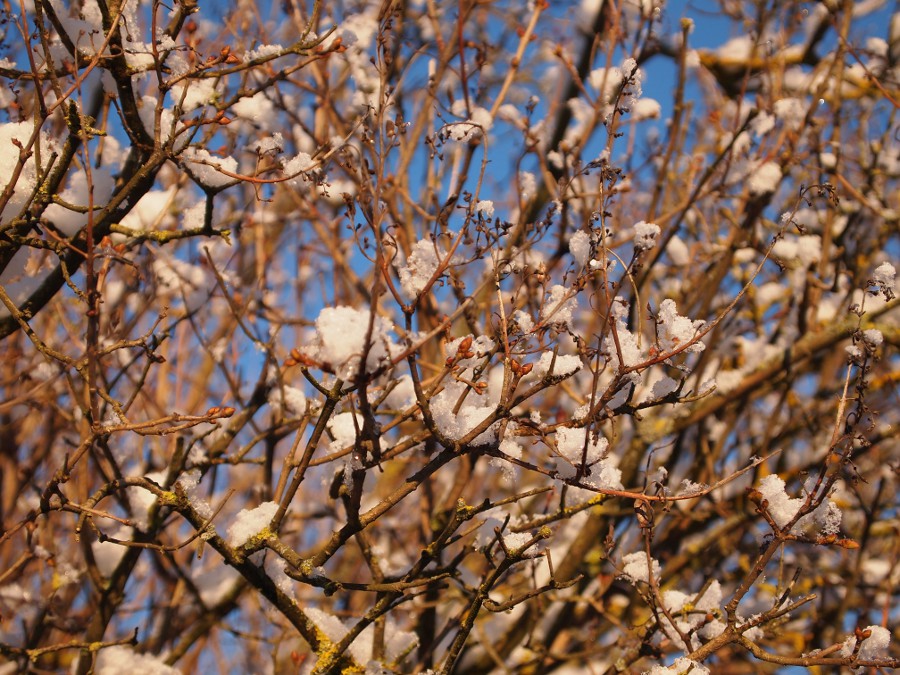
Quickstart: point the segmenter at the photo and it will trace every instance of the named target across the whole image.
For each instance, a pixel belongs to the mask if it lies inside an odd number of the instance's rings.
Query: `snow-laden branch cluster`
[[[3,10],[0,76],[0,672],[193,672],[408,673],[572,672],[701,673],[736,664],[862,669],[898,666],[895,614],[900,565],[892,524],[897,494],[897,314],[900,22],[885,3],[820,3],[814,7],[737,4],[714,17],[654,0],[285,3],[274,5],[37,0]],[[732,40],[722,26],[741,15]]]

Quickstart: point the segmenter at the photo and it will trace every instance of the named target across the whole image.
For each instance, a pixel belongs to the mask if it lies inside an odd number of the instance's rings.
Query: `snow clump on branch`
[[[398,265],[397,269],[403,291],[409,298],[415,298],[427,288],[432,279],[441,267],[459,263],[461,259],[457,256],[453,256],[448,262],[446,251],[435,241],[429,238],[421,240],[414,245],[405,265]]]
[[[622,490],[621,472],[616,466],[615,458],[606,456],[609,443],[605,437],[594,438],[587,428],[559,427],[556,432],[556,446],[562,460],[557,463],[557,471],[560,478],[565,479],[575,478],[583,461],[587,469],[585,477],[580,480],[585,484],[598,489]]]
[[[890,262],[884,262],[875,269],[873,275],[873,282],[878,286],[880,291],[884,293],[887,298],[892,298],[896,290],[896,269]]]
[[[365,358],[364,373],[372,373],[390,364],[391,354],[400,347],[389,338],[393,328],[388,320],[380,316],[372,317],[369,311],[345,306],[323,308],[315,322],[316,332],[312,347],[306,350],[306,355],[312,358],[326,371],[333,372],[343,380],[352,380],[360,371],[361,360]],[[370,323],[373,324],[367,345]]]
[[[268,526],[278,509],[278,503],[269,501],[264,503],[253,509],[240,511],[237,515],[234,522],[227,528],[227,541],[231,546],[238,547],[246,543],[254,536],[260,533]]]
[[[705,326],[705,321],[701,320],[693,321],[686,317],[679,315],[677,311],[677,306],[674,300],[666,299],[661,303],[657,319],[660,326],[663,330],[659,340],[660,349],[664,352],[669,352],[691,341]],[[687,348],[687,351],[695,352],[704,351],[705,345],[699,340]]]
[[[569,292],[563,285],[554,285],[549,289],[549,294],[544,303],[541,310],[541,320],[548,323],[566,326],[570,325],[573,319],[573,315],[578,307],[578,302],[576,296],[567,297]]]
[[[767,503],[766,508],[776,525],[780,528],[784,528],[797,514],[806,501],[806,497],[790,498],[786,492],[784,480],[774,473],[762,479],[758,489]],[[811,513],[805,515],[790,529],[794,533],[799,533],[807,529],[813,521],[820,527],[824,535],[830,535],[837,534],[842,520],[842,513],[839,508],[834,502],[826,500]]]
[[[636,251],[648,250],[654,247],[660,234],[660,229],[658,225],[651,223],[647,223],[643,220],[634,225],[634,245]]]

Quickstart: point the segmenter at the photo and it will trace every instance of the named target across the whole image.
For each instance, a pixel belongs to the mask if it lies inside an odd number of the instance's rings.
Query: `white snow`
[[[806,106],[803,101],[797,98],[784,98],[775,102],[773,106],[773,112],[777,118],[790,128],[797,128],[803,123],[806,113]]]
[[[589,85],[599,92],[601,92],[601,100],[605,103],[610,103],[613,99],[621,86],[626,75],[631,73],[624,73],[622,68],[614,67],[609,68],[601,67],[590,72],[587,79]]]
[[[272,408],[280,411],[284,415],[302,415],[306,408],[307,399],[303,391],[295,387],[287,385],[282,387],[274,386],[268,396],[268,403]]]
[[[887,291],[894,294],[895,290],[896,270],[890,262],[884,262],[875,269],[873,275],[873,281]]]
[[[672,263],[678,266],[683,266],[689,264],[691,259],[689,249],[682,239],[677,236],[673,236],[669,241],[665,249]]]
[[[591,238],[589,234],[583,230],[579,230],[570,237],[569,242],[569,250],[580,267],[584,267],[590,258],[591,250]]]
[[[218,158],[211,155],[205,148],[190,147],[183,150],[182,157],[186,167],[195,178],[202,184],[208,187],[222,187],[236,181],[235,179],[219,171],[221,169],[236,174],[238,170],[237,160],[233,157]]]
[[[115,186],[115,182],[108,169],[97,167],[92,170],[90,180],[90,189],[87,173],[83,171],[74,172],[71,176],[67,187],[60,195],[61,199],[69,204],[87,209],[91,200],[95,209],[107,203]],[[44,217],[51,222],[65,235],[72,236],[88,222],[88,213],[82,213],[68,209],[60,204],[49,204],[44,213]],[[92,195],[89,200],[89,191]]]
[[[438,430],[450,440],[460,440],[485,420],[496,408],[496,404],[492,404],[486,395],[479,395],[473,390],[469,390],[464,403],[456,413],[454,410],[467,385],[461,382],[451,382],[446,385],[444,389],[431,400],[431,412]],[[491,444],[496,442],[500,422],[496,422],[471,441],[471,445],[476,446]]]
[[[869,637],[863,640],[858,652],[858,658],[861,660],[873,660],[882,657],[887,656],[887,652],[890,642],[891,634],[889,630],[883,627],[876,625],[870,625],[865,630],[871,633]],[[851,655],[856,645],[857,640],[855,636],[849,636],[844,642],[840,654],[845,657]]]
[[[405,374],[396,380],[396,384],[384,400],[384,405],[391,409],[400,410],[407,408],[413,404],[416,400],[416,396],[412,379],[410,375]]]
[[[216,78],[190,78],[181,82],[175,84],[172,88],[172,95],[173,99],[176,103],[181,105],[183,111],[188,112],[214,101],[218,93],[216,89]]]
[[[790,498],[785,491],[785,482],[777,474],[771,474],[763,479],[757,488],[768,503],[768,511],[777,525],[782,528],[795,517],[804,502],[802,498]]]
[[[488,219],[492,218],[494,214],[494,203],[490,200],[480,200],[475,203],[474,209],[475,213],[479,213]]]
[[[511,532],[503,535],[503,544],[511,551],[519,551],[523,550],[526,544],[534,538],[532,534],[525,532],[515,533]]]
[[[602,342],[601,351],[609,356],[611,365],[617,370],[621,370],[623,366],[628,367],[638,364],[643,360],[642,351],[638,345],[637,336],[628,330],[624,320],[628,315],[629,309],[627,303],[618,296],[612,303],[611,312],[615,318],[616,335],[621,353],[622,364],[620,361],[615,338],[610,333]]]
[[[556,431],[556,445],[562,459],[557,462],[557,470],[561,479],[574,478],[582,464],[583,457],[585,457],[588,471],[581,481],[585,484],[600,489],[622,489],[621,472],[616,466],[615,457],[605,457],[608,447],[608,440],[601,436],[595,438],[586,428],[559,427]]]
[[[416,243],[413,247],[405,265],[398,265],[398,273],[403,291],[410,298],[415,298],[423,291],[441,266],[447,259],[447,253],[441,245],[429,238],[425,238]],[[454,264],[460,261],[456,255],[450,259],[449,264]]]
[[[651,558],[649,566],[646,552],[642,551],[638,551],[624,556],[622,560],[622,569],[621,576],[632,584],[635,584],[640,581],[649,583],[649,574],[652,574],[657,581],[660,577],[660,563],[655,559]]]
[[[237,514],[234,521],[227,529],[226,541],[233,547],[242,546],[254,536],[258,534],[268,526],[278,509],[278,503],[270,501],[263,503],[251,510],[244,509]]]
[[[866,343],[875,349],[883,343],[883,335],[879,329],[868,329],[863,331],[863,338]]]
[[[312,345],[306,353],[328,369],[332,369],[341,379],[350,380],[359,373],[370,322],[370,311],[344,306],[322,308],[315,324],[316,332]],[[364,369],[369,374],[388,364],[392,349],[398,348],[389,335],[393,329],[391,323],[383,317],[375,315],[371,336],[371,341],[366,358]]]
[[[276,120],[275,108],[273,102],[266,96],[264,92],[260,91],[251,97],[243,98],[238,101],[231,107],[231,111],[239,117],[258,125],[262,128],[277,128],[277,124],[273,124]]]
[[[152,492],[142,487],[132,486],[127,489],[127,494],[130,505],[132,509],[132,518],[139,529],[146,531],[149,526],[148,520],[149,510],[157,501],[156,495]],[[161,484],[165,479],[166,475],[165,472],[159,471],[146,474],[145,477],[157,484]]]
[[[13,142],[17,142],[25,148],[34,132],[34,124],[30,122],[14,123],[0,124],[0,193],[7,187],[19,162],[19,149]],[[16,181],[13,194],[9,201],[0,212],[0,222],[4,222],[17,214],[26,204],[36,185],[37,173],[33,154],[25,163]],[[56,143],[44,132],[40,132],[37,141],[40,145],[42,158],[49,158],[51,153],[58,150]]]
[[[664,352],[668,352],[677,348],[693,339],[700,330],[705,326],[705,322],[701,320],[692,321],[688,318],[678,314],[675,300],[665,299],[660,306],[657,319],[661,329],[659,336],[660,349]],[[697,341],[686,349],[690,352],[697,352],[702,351],[706,348],[702,341]]]
[[[407,653],[419,643],[415,633],[400,630],[393,616],[387,615],[385,626],[384,660],[387,664],[398,660],[403,654]],[[340,641],[348,633],[351,626],[350,622],[346,623],[340,619],[318,608],[310,607],[303,610],[309,618],[325,635],[332,643]],[[370,624],[359,634],[349,646],[348,651],[355,662],[360,665],[370,664],[374,635],[374,624]]]
[[[660,234],[660,229],[655,223],[647,223],[643,220],[634,225],[634,244],[636,251],[645,250],[653,248],[656,244],[657,239]]]
[[[649,119],[659,119],[661,112],[661,104],[657,101],[651,98],[643,98],[634,102],[631,107],[631,116],[633,120],[638,121]]]
[[[531,315],[521,310],[517,310],[513,315],[513,318],[524,333],[530,333],[534,328],[534,321]]]
[[[282,169],[284,174],[287,176],[295,176],[302,172],[310,170],[314,166],[314,162],[309,154],[305,152],[301,152],[285,162]]]
[[[774,473],[763,479],[759,484],[758,489],[768,503],[767,510],[778,527],[783,528],[795,517],[806,500],[804,497],[791,498],[786,492],[784,480]],[[806,515],[795,524],[791,531],[795,533],[804,531],[814,522],[819,526],[823,534],[828,535],[837,534],[842,520],[842,512],[836,504],[829,500],[825,500],[811,513]]]
[[[537,184],[535,175],[533,173],[526,171],[522,171],[518,174],[520,189],[520,195],[523,200],[527,200],[535,195],[537,191]]]
[[[775,191],[782,176],[781,168],[776,162],[770,161],[761,164],[754,169],[747,178],[747,185],[751,194],[756,195],[760,195]]]
[[[652,385],[649,397],[651,399],[660,399],[675,391],[679,382],[667,376],[664,375]]]
[[[163,659],[154,655],[136,652],[133,648],[122,645],[107,647],[99,651],[94,669],[95,675],[181,675],[181,671],[165,664]]]
[[[802,267],[807,268],[812,264],[818,262],[821,257],[821,237],[817,235],[805,235],[796,237],[788,237],[778,240],[772,248],[772,255],[786,261],[797,260]]]
[[[330,444],[330,450],[334,452],[352,445],[356,442],[357,436],[357,428],[362,429],[364,421],[361,415],[350,412],[344,412],[335,415],[330,419],[327,425],[335,440]]]
[[[541,309],[541,320],[552,324],[561,325],[570,325],[573,319],[573,313],[577,310],[578,304],[577,298],[573,295],[567,298],[566,297],[569,292],[564,286],[558,284],[551,287]]]
[[[105,577],[110,577],[121,560],[126,550],[125,545],[109,541],[97,541],[92,544],[92,550],[98,571]],[[117,530],[110,533],[109,536],[120,541],[132,541],[133,529],[126,526],[120,526]]]
[[[642,675],[684,675],[689,673],[691,675],[709,675],[710,670],[698,663],[685,657],[680,657],[675,660],[671,666],[654,665],[650,670],[643,671]]]
[[[245,52],[242,59],[245,63],[257,59],[278,54],[285,49],[279,44],[264,44]]]
[[[532,371],[533,375],[540,379],[548,375],[555,377],[567,377],[572,375],[582,368],[582,362],[579,356],[575,355],[556,355],[555,362],[553,352],[549,351],[545,351],[539,360],[534,366]],[[550,374],[551,362],[553,363],[553,370]]]
[[[483,107],[474,106],[469,118],[462,122],[454,123],[448,126],[449,135],[452,140],[463,142],[477,140],[493,126],[493,119],[489,111]],[[466,117],[466,105],[464,99],[459,99],[453,102],[451,110],[457,117]]]

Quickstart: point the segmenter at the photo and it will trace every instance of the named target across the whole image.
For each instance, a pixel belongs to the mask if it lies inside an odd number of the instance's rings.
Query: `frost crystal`
[[[236,547],[242,546],[254,536],[258,534],[268,526],[278,509],[278,503],[269,501],[264,503],[252,510],[243,510],[238,513],[234,522],[228,527],[226,539],[229,545]]]

